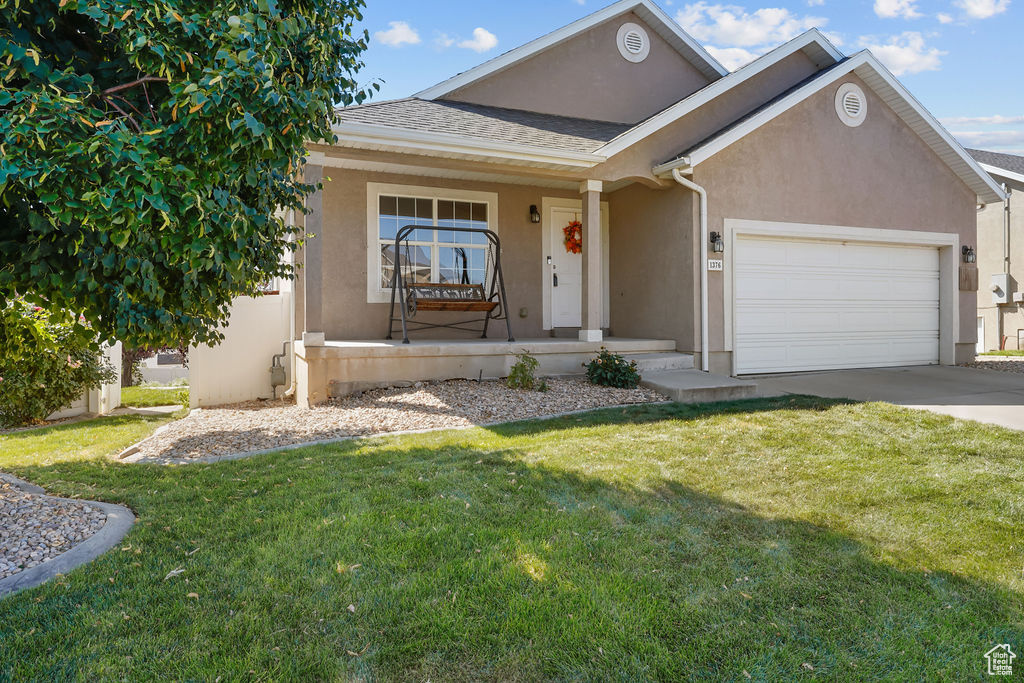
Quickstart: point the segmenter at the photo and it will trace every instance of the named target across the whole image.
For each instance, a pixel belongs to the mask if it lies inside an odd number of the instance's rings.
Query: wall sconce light
[[[531,205],[529,209],[530,213],[530,219],[531,223],[541,223],[541,216],[536,205]]]
[[[964,263],[972,264],[976,262],[976,255],[974,247],[964,245],[962,248],[962,257]]]
[[[720,233],[716,232],[711,232],[709,236],[710,242],[712,246],[712,251],[715,253],[724,253],[724,242]]]

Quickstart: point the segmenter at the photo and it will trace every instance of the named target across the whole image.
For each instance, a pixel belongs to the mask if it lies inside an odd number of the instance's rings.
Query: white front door
[[[551,327],[564,327],[573,328],[581,326],[582,277],[582,255],[569,252],[564,245],[565,234],[563,229],[574,221],[582,221],[582,211],[561,207],[551,207],[549,219],[550,223],[548,253],[552,259],[548,268],[551,296]]]
[[[582,254],[574,254],[566,250],[564,228],[574,221],[582,221],[582,204],[580,200],[553,198],[543,198],[543,256],[545,260],[543,267],[543,292],[544,300],[543,329],[562,328],[580,328],[582,323]],[[609,207],[607,202],[601,202],[602,289],[603,293],[602,327],[608,327],[610,318],[609,289]]]

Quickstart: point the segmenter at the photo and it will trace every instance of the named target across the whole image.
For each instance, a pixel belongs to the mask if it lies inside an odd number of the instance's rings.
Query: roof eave
[[[451,134],[422,132],[377,125],[348,123],[334,125],[332,129],[338,139],[332,146],[372,149],[417,153],[442,153],[452,158],[480,159],[498,162],[510,162],[522,165],[535,165],[539,167],[565,169],[589,169],[605,161],[607,157],[595,154],[468,138]]]
[[[996,176],[1017,182],[1024,183],[1024,174],[1020,173],[982,162],[978,162],[980,167],[985,171],[991,175]]]

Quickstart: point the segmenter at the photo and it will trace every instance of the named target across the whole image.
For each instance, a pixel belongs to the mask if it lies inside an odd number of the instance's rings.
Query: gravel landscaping
[[[1024,357],[1014,356],[979,356],[972,362],[963,364],[968,367],[1015,373],[1024,373]]]
[[[53,498],[49,496],[24,492],[7,482],[0,480],[0,580],[33,567],[64,553],[102,529],[108,517],[103,511],[87,503]]]
[[[420,384],[410,388],[379,389],[333,401],[311,410],[303,410],[287,402],[256,402],[193,411],[190,415],[167,426],[142,443],[137,451],[124,459],[131,462],[178,463],[281,447],[301,443],[391,432],[472,426],[545,416],[606,406],[664,401],[665,397],[647,388],[617,389],[596,386],[581,378],[548,379],[549,391],[543,392],[510,389],[500,381],[452,381]]]

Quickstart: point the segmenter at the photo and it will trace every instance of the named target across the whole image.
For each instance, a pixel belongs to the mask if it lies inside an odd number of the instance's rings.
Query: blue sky
[[[968,146],[1024,154],[1024,0],[770,0],[747,2],[696,2],[660,0],[659,5],[729,68],[736,67],[812,26],[822,29],[847,55],[868,47],[895,72],[916,97]],[[407,96],[604,7],[613,0],[516,0],[510,3],[479,0],[368,0],[362,27],[370,31],[371,41],[361,78],[383,80],[379,100]]]

